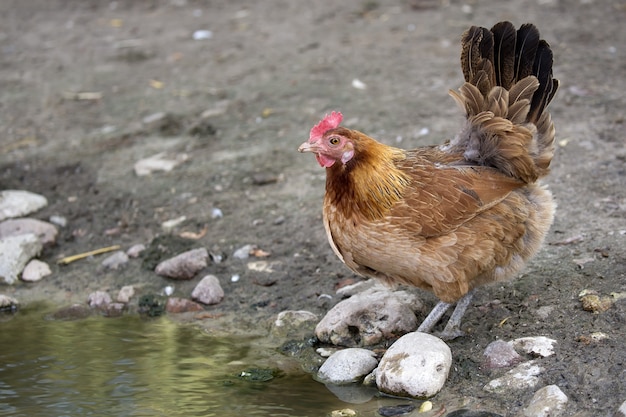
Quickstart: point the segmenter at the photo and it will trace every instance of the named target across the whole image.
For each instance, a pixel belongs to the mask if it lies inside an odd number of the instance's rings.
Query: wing
[[[407,158],[398,163],[398,167],[411,178],[411,185],[405,189],[402,200],[396,204],[390,212],[387,220],[416,235],[427,238],[445,235],[506,198],[510,192],[526,185],[522,182],[507,176],[493,168],[481,166],[460,164],[455,156],[440,151],[436,148],[427,148],[407,152]]]

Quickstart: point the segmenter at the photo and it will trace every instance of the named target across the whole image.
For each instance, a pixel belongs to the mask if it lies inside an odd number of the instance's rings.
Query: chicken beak
[[[310,152],[317,153],[320,151],[320,146],[315,143],[311,143],[307,141],[308,142],[305,142],[299,146],[298,151],[302,153],[306,152]]]

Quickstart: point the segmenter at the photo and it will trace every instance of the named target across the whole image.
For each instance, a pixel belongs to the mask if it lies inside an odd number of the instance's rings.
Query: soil
[[[41,258],[52,265],[54,274],[39,283],[0,288],[24,302],[45,299],[60,305],[83,301],[94,290],[117,291],[122,285],[135,285],[143,293],[157,292],[172,284],[176,295],[187,296],[202,275],[186,282],[161,278],[132,259],[124,269],[112,271],[101,268],[99,256],[62,266],[55,263],[60,257],[112,245],[125,248],[160,237],[164,254],[175,255],[175,236],[188,231],[201,237],[184,240],[183,247],[206,247],[215,255],[228,255],[221,263],[211,263],[204,272],[218,275],[227,295],[221,304],[207,309],[213,316],[232,316],[232,331],[251,331],[283,309],[309,310],[321,316],[336,302],[335,287],[359,279],[340,263],[328,246],[321,221],[324,173],[310,156],[295,151],[313,125],[329,110],[342,110],[347,125],[405,149],[444,141],[458,130],[463,118],[446,91],[462,84],[458,59],[460,34],[472,24],[490,26],[500,20],[535,23],[555,50],[554,74],[563,84],[551,107],[559,145],[548,182],[560,206],[545,247],[516,281],[481,289],[464,321],[468,336],[450,342],[456,364],[438,400],[471,398],[475,407],[511,415],[526,406],[535,390],[491,395],[481,389],[493,376],[481,367],[483,349],[493,340],[542,335],[558,340],[556,356],[541,360],[547,370],[540,376],[542,385],[556,384],[570,397],[565,415],[610,416],[626,398],[626,301],[617,300],[603,313],[584,312],[578,294],[587,288],[605,296],[626,291],[626,151],[624,144],[626,97],[626,7],[623,1],[538,0],[467,2],[426,0],[337,2],[153,0],[131,1],[65,0],[2,1],[0,5],[0,189],[24,189],[46,195],[50,205],[34,216],[47,221],[53,214],[68,219],[54,247],[47,248]],[[187,159],[171,171],[138,177],[132,167],[137,160],[162,152]],[[247,268],[248,260],[233,259],[232,252],[249,243],[271,254],[253,261],[268,261],[275,272],[269,277]],[[163,221],[186,217],[169,235],[162,228]],[[210,30],[209,39],[192,39],[197,30]],[[437,302],[432,295],[422,295],[429,306]],[[608,338],[597,341],[592,334],[602,331]],[[222,210],[222,218],[212,218],[213,208]],[[367,88],[354,88],[355,79]]]

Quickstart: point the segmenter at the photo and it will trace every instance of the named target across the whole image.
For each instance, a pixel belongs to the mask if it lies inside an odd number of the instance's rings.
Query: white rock
[[[16,299],[12,297],[8,296],[4,294],[0,294],[0,311],[5,310],[16,310],[19,305],[19,301]]]
[[[47,276],[51,274],[51,270],[48,264],[39,260],[33,259],[27,264],[22,273],[22,280],[29,282],[34,282],[38,281]]]
[[[33,234],[25,234],[21,235],[9,237],[0,240],[0,268],[0,281],[10,285],[17,280],[19,275],[23,270],[28,261],[39,254],[42,248],[42,242]]]
[[[360,381],[373,370],[377,366],[378,362],[373,352],[369,350],[360,348],[347,348],[333,353],[324,363],[320,368],[318,372],[318,379],[325,383],[339,384],[347,384]]]
[[[20,190],[5,190],[0,192],[0,221],[8,218],[12,218],[24,216],[36,211],[44,207],[48,204],[47,199],[43,196],[28,191]]]
[[[294,334],[298,332],[310,332],[314,327],[318,320],[318,316],[311,312],[303,310],[288,310],[279,312],[273,324],[271,330],[272,334],[276,336],[286,338],[288,334],[291,338],[295,338]]]
[[[322,342],[345,346],[367,346],[377,344],[383,340],[399,336],[416,329],[418,324],[413,308],[419,308],[420,304],[416,297],[411,297],[404,291],[395,292],[385,289],[375,288],[353,296],[336,304],[316,326],[315,333]]]
[[[501,377],[491,381],[482,388],[486,391],[499,393],[509,390],[519,390],[536,386],[539,381],[539,375],[544,371],[543,367],[539,366],[535,360],[531,360],[521,364],[509,371]]]
[[[136,244],[132,246],[125,253],[131,258],[136,258],[146,249],[145,245],[141,244]]]
[[[220,303],[224,296],[224,292],[219,282],[218,278],[213,275],[207,275],[199,282],[192,292],[192,298],[200,303],[208,305]]]
[[[205,40],[210,39],[214,36],[213,35],[212,31],[208,30],[197,30],[193,32],[193,39],[196,40]]]
[[[125,252],[121,251],[116,251],[104,259],[100,264],[107,269],[116,270],[128,262],[129,258]]]
[[[381,360],[376,372],[376,383],[380,391],[393,395],[424,398],[433,396],[441,390],[448,376],[452,361],[451,351],[447,344],[437,337],[426,333],[414,332],[405,335],[396,341],[387,351]]]
[[[160,275],[175,279],[191,279],[201,270],[207,266],[208,252],[205,248],[199,248],[185,252],[163,261],[157,265],[155,272]]]
[[[549,385],[540,389],[535,393],[528,406],[524,410],[522,415],[526,417],[557,417],[563,412],[569,398],[564,394],[558,386],[554,385]]]
[[[117,301],[121,303],[128,303],[130,300],[135,294],[135,290],[133,286],[131,285],[127,285],[129,286],[123,286],[120,290],[117,296]]]
[[[542,336],[538,336],[534,337],[529,337],[519,338],[514,340],[510,342],[514,348],[521,349],[527,353],[544,357],[550,356],[554,354],[554,346],[557,342],[556,340],[552,339]]]
[[[615,413],[615,417],[626,417],[626,401],[624,401],[619,408],[616,414]]]
[[[310,322],[314,322],[318,319],[317,315],[311,312],[304,310],[287,310],[279,313],[275,321],[274,322],[274,326],[278,328],[281,327],[287,327],[298,326],[303,323]]]
[[[105,309],[108,305],[112,303],[111,296],[107,293],[103,291],[95,291],[88,296],[88,305],[93,308]]]
[[[54,243],[58,234],[58,230],[53,224],[36,219],[26,218],[4,220],[6,221],[0,222],[0,239],[11,236],[15,236],[24,234],[31,233],[38,237],[44,245]]]
[[[54,224],[60,227],[65,227],[67,224],[67,220],[65,217],[57,215],[51,215],[49,219],[50,223]]]
[[[156,171],[163,171],[167,172],[173,170],[175,167],[189,159],[188,154],[179,154],[172,158],[168,158],[165,153],[160,153],[137,161],[134,166],[134,170],[137,176],[146,176],[151,174]]]
[[[249,258],[250,254],[250,253],[255,247],[255,245],[248,244],[241,247],[234,251],[233,256],[233,258],[237,259],[241,259],[244,260]]]

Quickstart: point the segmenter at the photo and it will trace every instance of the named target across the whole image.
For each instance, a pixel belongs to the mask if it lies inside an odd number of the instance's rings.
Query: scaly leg
[[[458,301],[454,310],[443,331],[438,336],[444,340],[451,340],[464,335],[464,332],[460,329],[462,317],[470,304],[474,294],[474,290],[469,292]],[[432,310],[416,331],[430,333],[434,327],[445,313],[452,305],[452,304],[440,301]]]
[[[439,301],[424,320],[417,330],[419,332],[430,333],[434,327],[445,313],[452,305],[452,304]]]
[[[461,329],[461,320],[463,317],[465,312],[471,303],[474,294],[474,290],[469,292],[458,301],[456,306],[443,331],[438,336],[444,340],[452,340],[466,334]]]

